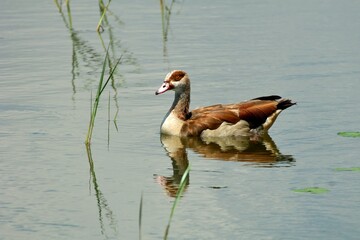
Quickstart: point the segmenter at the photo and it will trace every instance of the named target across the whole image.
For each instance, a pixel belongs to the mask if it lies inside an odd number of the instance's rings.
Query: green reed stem
[[[105,7],[103,7],[102,1],[99,1],[100,7],[103,9],[102,14],[99,20],[96,30],[98,32],[100,32],[101,28],[101,25],[105,15],[108,7],[111,2],[111,0],[109,0],[109,1]]]
[[[62,10],[61,6],[58,1],[59,0],[54,0],[54,2],[58,9],[61,14]]]
[[[108,46],[106,53],[105,59],[104,60],[101,74],[98,87],[97,92],[93,106],[91,110],[91,114],[88,131],[85,142],[86,144],[90,144],[96,116],[99,103],[100,99],[100,97],[102,93],[112,77],[122,57],[123,56],[120,57],[111,71],[108,78],[107,79],[103,85],[107,60],[109,57],[109,48]]]
[[[166,240],[168,236],[170,228],[170,226],[175,210],[176,207],[179,201],[182,196],[184,189],[188,182],[188,178],[190,170],[190,166],[189,164],[183,175],[180,182],[179,188],[176,194],[175,200],[172,207],[168,223],[164,236],[164,240]]]

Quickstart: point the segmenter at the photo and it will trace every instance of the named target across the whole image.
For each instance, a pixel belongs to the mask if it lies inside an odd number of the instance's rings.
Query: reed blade
[[[111,0],[109,0],[108,4],[104,7],[103,6],[103,11],[98,23],[96,30],[98,32],[102,31],[101,30],[103,31],[102,25],[101,25],[104,18],[109,5],[111,2]],[[101,4],[100,5],[101,7]]]
[[[100,99],[100,97],[110,80],[112,78],[115,71],[122,58],[122,56],[118,59],[114,67],[112,68],[108,78],[107,79],[104,84],[104,79],[105,71],[107,63],[107,59],[109,58],[109,49],[110,43],[107,48],[105,58],[103,64],[102,70],[98,85],[97,92],[93,105],[91,112],[90,120],[89,125],[88,131],[85,143],[90,144],[96,116]]]
[[[169,232],[172,219],[177,205],[179,201],[182,196],[184,190],[188,182],[188,179],[190,170],[190,166],[189,164],[183,175],[180,182],[179,188],[177,191],[176,195],[175,200],[172,207],[169,219],[165,232],[164,236],[164,240],[166,240],[168,237]]]
[[[139,210],[139,240],[141,240],[141,235],[142,229],[141,231],[142,221],[142,217],[143,201],[143,193],[142,191],[141,196]]]

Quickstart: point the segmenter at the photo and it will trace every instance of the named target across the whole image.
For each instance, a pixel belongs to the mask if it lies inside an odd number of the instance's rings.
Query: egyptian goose
[[[234,104],[220,104],[198,108],[189,112],[190,96],[190,80],[188,74],[181,70],[174,70],[167,74],[163,83],[160,88],[156,91],[156,95],[161,94],[169,90],[175,90],[175,97],[172,105],[168,112],[165,116],[161,124],[161,133],[169,135],[174,135],[182,137],[194,136],[209,137],[246,136],[267,132],[270,127],[271,127],[281,111],[295,104],[297,104],[288,99],[284,99],[279,96],[274,95],[255,98],[250,100]]]

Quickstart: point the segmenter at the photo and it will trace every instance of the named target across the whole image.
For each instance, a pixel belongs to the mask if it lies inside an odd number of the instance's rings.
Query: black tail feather
[[[296,103],[289,99],[284,99],[280,100],[277,106],[277,109],[279,109],[283,110],[294,105],[296,105]]]
[[[272,95],[268,96],[264,96],[252,99],[253,100],[276,100],[281,99],[281,97],[277,95]]]

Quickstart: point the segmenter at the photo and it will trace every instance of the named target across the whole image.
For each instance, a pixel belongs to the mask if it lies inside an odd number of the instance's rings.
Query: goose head
[[[156,95],[161,94],[169,90],[173,90],[177,93],[181,93],[186,91],[185,90],[190,88],[190,81],[187,73],[181,70],[173,70],[167,74],[162,85],[160,87],[155,93]]]

